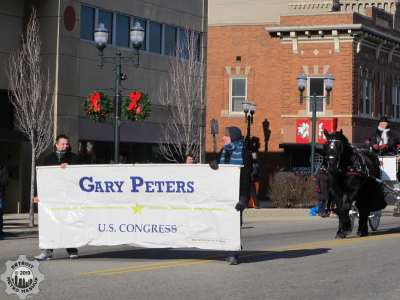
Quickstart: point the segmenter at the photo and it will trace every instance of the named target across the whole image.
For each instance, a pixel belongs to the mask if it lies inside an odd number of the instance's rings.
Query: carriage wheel
[[[380,210],[378,211],[371,212],[370,217],[369,215],[368,222],[370,227],[372,231],[377,231],[377,230],[379,226],[382,213]]]

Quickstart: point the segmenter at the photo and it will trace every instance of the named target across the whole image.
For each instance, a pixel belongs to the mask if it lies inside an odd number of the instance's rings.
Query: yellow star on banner
[[[132,210],[134,214],[140,214],[142,213],[142,209],[145,207],[137,203],[133,206],[132,205]]]

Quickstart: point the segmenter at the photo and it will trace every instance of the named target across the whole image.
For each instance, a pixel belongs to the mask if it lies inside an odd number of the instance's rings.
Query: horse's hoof
[[[346,238],[346,234],[344,233],[337,233],[336,237],[334,238],[338,239],[342,239]]]

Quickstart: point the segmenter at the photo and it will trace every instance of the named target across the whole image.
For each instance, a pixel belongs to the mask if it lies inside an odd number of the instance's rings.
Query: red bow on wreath
[[[127,110],[131,112],[132,110],[136,110],[136,113],[138,113],[142,112],[141,111],[140,107],[138,107],[138,101],[139,103],[142,96],[142,94],[143,93],[134,91],[129,94],[129,97],[131,101],[128,106]],[[138,111],[139,109],[139,112]]]
[[[90,98],[91,106],[93,107],[93,111],[95,112],[99,112],[101,109],[100,102],[101,96],[99,92],[96,92],[92,94],[91,93]]]

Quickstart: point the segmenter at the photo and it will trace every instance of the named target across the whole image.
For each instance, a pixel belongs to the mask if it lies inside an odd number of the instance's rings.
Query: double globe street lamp
[[[242,103],[244,115],[245,115],[245,120],[247,124],[247,128],[246,139],[249,143],[250,142],[251,132],[251,124],[253,124],[253,121],[256,108],[256,104],[254,102],[248,101],[246,101]]]
[[[139,67],[139,50],[144,43],[145,31],[139,22],[136,22],[130,30],[130,42],[135,50],[135,54],[130,56],[122,56],[120,49],[117,49],[114,56],[104,56],[103,52],[108,42],[109,36],[109,32],[102,22],[94,32],[94,39],[96,46],[99,51],[100,62],[99,67],[102,68],[105,63],[110,63],[114,65],[115,75],[115,89],[114,112],[114,163],[119,163],[120,128],[120,122],[121,82],[127,79],[126,74],[122,73],[122,61],[133,62],[136,57],[135,67]]]
[[[334,82],[334,78],[332,74],[325,74],[324,79],[323,79],[326,92],[326,96],[319,95],[315,94],[308,96],[304,96],[304,92],[306,88],[307,84],[307,76],[303,73],[297,78],[298,84],[298,89],[300,93],[300,103],[303,103],[304,99],[308,99],[310,102],[312,113],[312,128],[311,151],[310,161],[311,165],[311,175],[315,175],[315,154],[316,138],[317,116],[317,104],[318,102],[326,100],[326,103],[329,104],[330,98],[330,94],[333,88]]]

